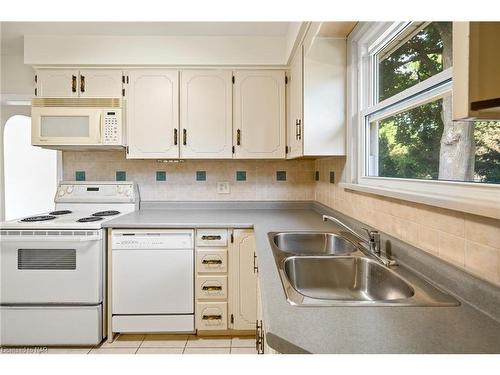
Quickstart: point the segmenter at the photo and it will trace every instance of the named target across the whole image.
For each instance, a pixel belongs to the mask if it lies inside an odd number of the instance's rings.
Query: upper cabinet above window
[[[453,79],[454,83],[453,120],[500,120],[500,50],[499,46],[500,36],[500,22],[455,22],[453,29],[453,46],[454,64]]]
[[[35,96],[40,97],[55,97],[59,98],[80,97],[118,98],[122,97],[122,71],[110,69],[96,69],[76,70],[70,69],[38,69],[35,74]]]

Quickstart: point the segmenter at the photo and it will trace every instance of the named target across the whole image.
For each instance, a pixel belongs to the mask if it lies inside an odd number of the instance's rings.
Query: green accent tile
[[[236,181],[246,181],[247,177],[246,175],[246,171],[236,171]]]
[[[196,181],[206,181],[206,171],[196,171]]]
[[[319,181],[320,177],[320,175],[319,171],[315,171],[315,181]]]
[[[335,183],[335,173],[334,171],[330,171],[330,183]]]
[[[166,181],[166,172],[164,171],[156,171],[156,181]]]
[[[115,176],[115,180],[118,181],[126,181],[126,172],[124,171],[116,171]]]
[[[286,171],[277,171],[276,174],[276,180],[279,181],[286,181],[287,176],[286,175]]]
[[[75,180],[78,181],[84,181],[86,180],[86,176],[85,171],[76,171],[75,174]]]

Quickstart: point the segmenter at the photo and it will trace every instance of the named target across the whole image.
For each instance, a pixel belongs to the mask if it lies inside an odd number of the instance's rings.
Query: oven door
[[[93,305],[102,302],[103,290],[104,244],[102,230],[60,230],[38,230],[34,231],[22,230],[2,230],[0,240],[0,260],[1,282],[0,304],[72,304]]]
[[[32,107],[32,145],[96,145],[102,143],[102,110],[98,108],[75,108],[53,107]]]

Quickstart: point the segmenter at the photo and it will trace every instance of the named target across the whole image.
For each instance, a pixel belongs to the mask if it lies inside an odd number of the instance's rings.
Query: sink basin
[[[290,232],[288,233],[278,233],[274,234],[273,239],[275,246],[281,251],[297,255],[344,255],[356,252],[357,250],[356,246],[349,241],[333,233]]]
[[[302,295],[314,299],[357,302],[394,301],[411,298],[415,293],[414,289],[405,281],[395,273],[371,259],[359,257],[298,257],[294,256],[284,259],[284,272],[291,286]]]

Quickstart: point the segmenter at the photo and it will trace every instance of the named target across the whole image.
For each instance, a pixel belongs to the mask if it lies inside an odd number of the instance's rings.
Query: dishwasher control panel
[[[113,230],[112,239],[112,250],[142,250],[159,249],[194,249],[194,230]]]

